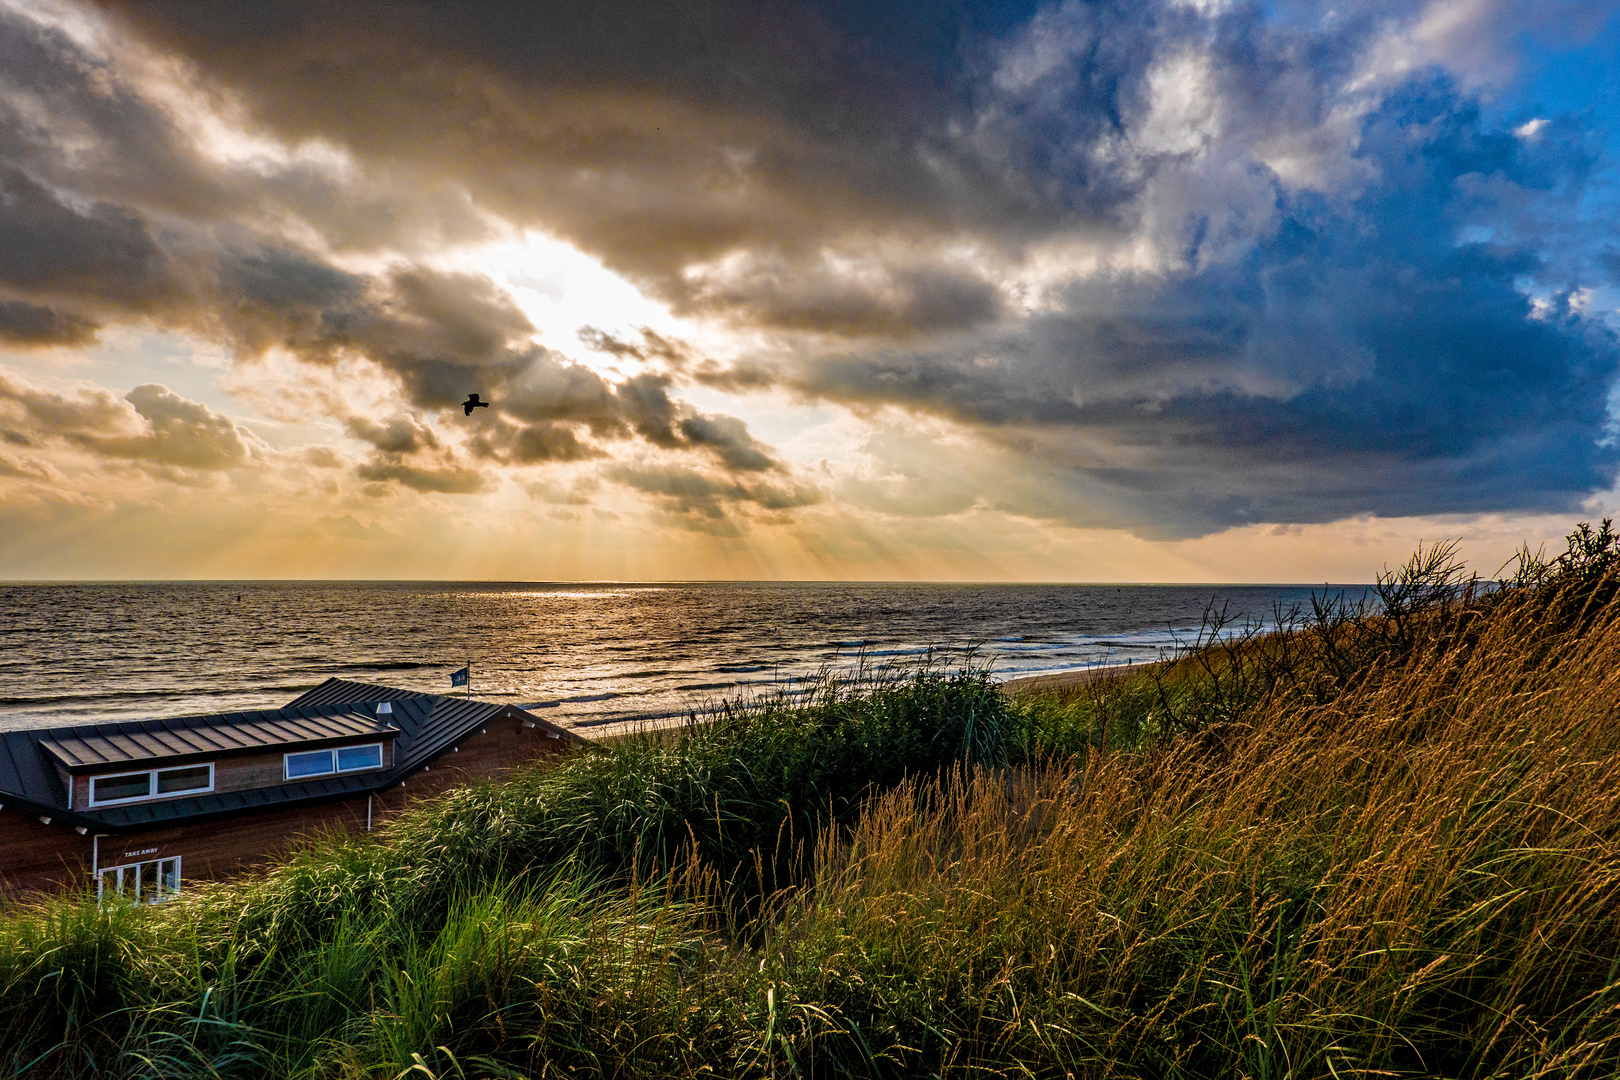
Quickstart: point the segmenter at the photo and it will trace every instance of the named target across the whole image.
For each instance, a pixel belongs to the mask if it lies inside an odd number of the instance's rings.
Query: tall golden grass
[[[1265,706],[1132,753],[1100,753],[898,788],[874,802],[844,844],[824,844],[814,886],[781,936],[798,954],[799,994],[830,1018],[856,1013],[883,1030],[860,1033],[904,1071],[934,1063],[1091,1076],[1609,1076],[1620,1073],[1620,608],[1524,593],[1431,610],[1406,654],[1387,654],[1351,688],[1324,702],[1274,695]],[[1128,686],[1092,684],[1068,694],[1101,709]],[[805,1026],[831,1045],[851,1039],[833,1019]],[[1226,652],[1218,664],[1254,663],[1258,642]]]
[[[317,844],[256,881],[222,884],[151,911],[55,900],[0,917],[1,1062],[21,1075],[378,1077],[499,1076],[1428,1077],[1614,1077],[1620,1066],[1620,546],[1608,530],[1573,537],[1567,561],[1526,560],[1507,588],[1479,588],[1442,548],[1389,577],[1380,604],[1314,612],[1280,633],[1225,640],[1171,665],[1009,703],[971,677],[818,715],[778,711],[427,805],[390,839]],[[960,712],[949,754],[908,776],[894,763],[930,743],[931,702]],[[858,812],[818,812],[833,778],[851,793],[873,776]],[[627,846],[604,848],[597,820],[619,821]],[[821,722],[833,750],[796,754]]]

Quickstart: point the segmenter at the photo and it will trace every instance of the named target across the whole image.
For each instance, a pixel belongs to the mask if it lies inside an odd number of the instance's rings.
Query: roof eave
[[[79,776],[109,771],[140,771],[144,768],[174,766],[239,757],[262,756],[306,750],[315,750],[351,744],[362,744],[378,740],[395,741],[403,734],[397,727],[371,732],[257,746],[224,748],[217,751],[200,751],[153,757],[114,761],[75,763],[65,760],[54,747],[41,740],[39,745],[72,776]]]

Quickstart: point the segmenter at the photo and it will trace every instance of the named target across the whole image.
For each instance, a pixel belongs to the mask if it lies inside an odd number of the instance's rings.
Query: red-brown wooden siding
[[[367,827],[367,795],[309,805],[271,809],[100,838],[99,865],[103,868],[134,862],[181,856],[182,880],[219,879],[267,861],[303,839],[330,830],[362,831]],[[484,726],[430,762],[429,768],[407,777],[403,787],[396,786],[372,798],[370,810],[374,829],[409,802],[473,781],[501,779],[514,768],[563,753],[576,744],[548,736],[544,728],[524,728],[517,713],[505,712],[492,717]],[[0,809],[0,892],[11,893],[54,889],[76,881],[87,882],[92,858],[92,839],[63,824],[42,825],[34,815]],[[74,806],[84,808],[88,790],[75,792]],[[279,783],[281,757],[274,755],[275,777]]]
[[[84,879],[91,865],[92,839],[89,835],[81,836],[71,826],[58,821],[52,824],[43,824],[34,813],[7,807],[0,809],[0,890],[10,893],[58,888]]]
[[[233,757],[213,762],[215,768],[213,792],[221,792],[269,787],[285,783],[284,755],[287,751],[279,750],[270,754]],[[94,810],[89,801],[90,774],[74,777],[72,807],[83,812]],[[393,740],[382,741],[384,770],[393,767]],[[104,776],[148,769],[131,769],[127,767],[106,769],[93,775]],[[168,767],[156,762],[152,767],[161,769]]]

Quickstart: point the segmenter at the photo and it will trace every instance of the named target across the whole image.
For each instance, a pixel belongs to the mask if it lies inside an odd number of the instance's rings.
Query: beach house
[[[0,732],[0,893],[12,894],[88,883],[102,895],[121,894],[143,903],[160,901],[183,890],[185,881],[225,876],[274,855],[302,836],[328,829],[370,830],[412,798],[473,780],[495,779],[519,765],[565,752],[584,741],[565,728],[518,707],[331,678],[279,709]]]

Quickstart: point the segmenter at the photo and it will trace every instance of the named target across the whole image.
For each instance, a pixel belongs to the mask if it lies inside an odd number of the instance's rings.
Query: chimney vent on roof
[[[376,712],[379,716],[392,714],[392,707],[391,702],[384,701],[379,703],[376,708]]]

